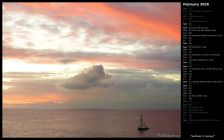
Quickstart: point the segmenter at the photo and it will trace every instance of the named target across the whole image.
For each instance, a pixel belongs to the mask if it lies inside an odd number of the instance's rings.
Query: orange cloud
[[[80,16],[85,20],[88,21],[95,26],[104,30],[111,33],[118,33],[134,35],[135,37],[142,38],[152,37],[152,36],[156,39],[171,40],[180,43],[180,11],[176,10],[177,13],[169,13],[170,15],[167,14],[168,17],[172,17],[171,20],[175,19],[178,22],[171,22],[167,23],[161,18],[156,17],[151,13],[145,13],[146,16],[134,12],[130,10],[124,10],[121,8],[118,9],[113,7],[110,3],[20,3],[21,7],[17,10],[23,10],[35,14],[42,14],[51,18],[58,21],[67,22],[71,25],[69,18]],[[165,10],[169,11],[168,7],[164,6],[160,6],[161,10]],[[104,21],[110,21],[114,26],[109,25]],[[181,9],[177,6],[171,8]],[[5,7],[10,7],[10,5],[6,5]],[[63,18],[67,16],[67,19]],[[11,7],[12,11],[14,9]]]
[[[173,40],[177,42],[180,42],[180,14],[174,13],[173,14],[175,15],[166,15],[169,16],[179,16],[174,18],[179,21],[178,23],[177,21],[178,25],[172,25],[165,23],[161,20],[152,16],[150,18],[148,17],[141,16],[137,14],[133,14],[132,12],[123,10],[121,9],[115,9],[108,4],[106,3],[89,3],[87,4],[79,4],[79,7],[87,8],[90,11],[96,11],[100,13],[105,17],[106,17],[112,21],[110,22],[116,22],[121,25],[119,25],[115,27],[108,26],[107,30],[111,32],[132,33],[130,34],[135,35],[135,37],[146,37],[147,39],[147,35],[152,36],[152,35],[158,37],[158,38],[169,39]],[[94,22],[99,27],[103,24],[97,20],[95,21],[91,21]],[[151,14],[149,13],[145,13],[149,15]]]
[[[116,21],[120,22],[118,21],[126,22],[124,26],[122,26],[115,31],[118,31],[130,33],[131,33],[137,36],[141,35],[141,37],[148,36],[146,35],[151,35],[164,38],[168,38],[174,40],[178,42],[180,41],[180,24],[178,25],[171,25],[171,26],[159,20],[154,18],[155,17],[147,18],[142,16],[136,15],[132,13],[125,11],[114,9],[109,5],[105,4],[101,4],[97,6],[101,11],[102,12],[113,17],[117,19]],[[180,17],[176,17],[176,19],[180,21]],[[114,29],[110,30],[113,31],[114,31]],[[149,15],[151,14],[149,13],[148,13]],[[169,15],[172,16],[174,15]]]

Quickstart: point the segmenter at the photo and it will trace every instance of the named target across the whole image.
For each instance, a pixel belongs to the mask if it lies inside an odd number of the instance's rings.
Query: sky
[[[180,3],[104,3],[24,3],[2,3],[3,15],[3,35],[2,39],[3,43],[3,108],[66,108],[89,109],[180,109]]]

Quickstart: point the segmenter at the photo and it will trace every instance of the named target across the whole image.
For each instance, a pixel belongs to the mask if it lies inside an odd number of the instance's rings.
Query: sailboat
[[[140,118],[140,124],[138,128],[139,131],[142,131],[150,129],[145,125],[143,118],[143,115],[141,113]]]

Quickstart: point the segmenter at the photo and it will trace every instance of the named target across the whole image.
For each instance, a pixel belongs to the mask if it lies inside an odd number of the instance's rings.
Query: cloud
[[[63,58],[58,61],[64,64],[72,63],[75,62],[79,61],[73,58]]]
[[[180,47],[164,46],[163,48],[159,46],[153,46],[150,48],[145,48],[137,51],[133,51],[133,55],[123,54],[125,53],[119,54],[113,54],[113,52],[104,53],[102,52],[87,52],[83,51],[67,52],[63,52],[52,50],[42,50],[26,49],[22,49],[14,48],[4,45],[3,48],[3,57],[5,60],[10,59],[19,59],[29,63],[44,64],[71,64],[75,63],[78,64],[84,62],[97,64],[98,63],[105,64],[110,64],[114,66],[120,66],[128,68],[154,69],[157,70],[179,70]]]
[[[62,85],[64,88],[71,89],[89,89],[95,87],[106,87],[113,84],[113,83],[108,80],[111,76],[105,73],[102,65],[95,65],[90,68],[79,74],[78,74],[75,76],[66,80]]]
[[[8,89],[4,90],[4,102],[14,106],[26,104],[31,107],[44,108],[53,107],[57,108],[60,104],[60,107],[81,108],[128,108],[132,109],[139,108],[151,108],[155,109],[168,108],[180,108],[180,81],[176,81],[168,78],[162,75],[168,75],[173,73],[167,73],[150,70],[128,69],[108,69],[104,70],[102,65],[95,65],[71,78],[65,80],[63,83],[67,82],[71,86],[70,88],[66,87],[61,88],[62,77],[58,77],[58,75],[63,75],[63,73],[29,73],[11,72],[3,73],[4,77],[9,79],[3,79],[3,86],[12,86]],[[52,105],[47,103],[52,101]],[[113,83],[109,81],[113,81],[114,85],[110,86]],[[106,85],[106,89],[102,87]],[[52,76],[50,79],[46,78]],[[112,77],[107,74],[113,75]],[[12,78],[12,81],[8,80]]]
[[[88,3],[84,4],[80,3],[73,3],[69,4],[65,3],[56,4],[52,3],[4,3],[5,9],[3,15],[3,55],[4,59],[20,59],[29,63],[56,64],[60,64],[89,63],[107,65],[119,66],[130,68],[153,69],[159,70],[168,69],[172,70],[179,68],[180,51],[180,36],[179,32],[180,28],[180,11],[180,4],[176,3],[149,3],[111,3]]]
[[[179,109],[180,107],[180,81],[176,81],[168,79],[156,77],[150,74],[150,71],[147,75],[146,73],[142,75],[138,72],[131,72],[130,74],[136,76],[123,76],[121,75],[117,76],[113,76],[113,81],[117,84],[109,91],[107,91],[107,96],[105,100],[109,100],[106,104],[112,103],[111,102],[115,103],[116,101],[116,106],[121,106],[125,108],[154,108],[158,109],[164,108],[162,109],[172,108]]]
[[[171,40],[179,43],[180,37],[180,3],[162,3],[164,4],[156,3],[157,4],[149,3],[115,3],[111,4],[105,3],[68,3],[70,4],[65,3],[55,4],[53,5],[49,3],[18,3],[14,4],[6,3],[3,5],[6,7],[4,11],[4,19],[8,19],[9,21],[15,19],[15,13],[24,13],[21,15],[16,15],[21,17],[21,21],[28,22],[25,24],[16,24],[12,31],[17,31],[17,26],[21,25],[29,27],[31,24],[32,28],[30,29],[34,29],[34,26],[38,28],[38,33],[41,29],[59,35],[62,28],[68,27],[72,29],[69,31],[74,33],[78,31],[77,28],[86,30],[87,36],[94,37],[101,33],[105,35],[113,35],[132,36],[136,38],[141,39],[147,37],[153,38],[153,40],[159,40],[158,42]],[[38,18],[39,15],[43,15],[42,16]],[[10,15],[12,17],[7,17]]]

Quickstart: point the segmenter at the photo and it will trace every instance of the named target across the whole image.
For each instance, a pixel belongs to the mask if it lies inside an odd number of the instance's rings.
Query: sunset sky
[[[136,109],[140,108],[145,109],[151,109],[180,108],[180,3],[70,3],[3,3],[3,39],[3,107],[20,108],[101,108]]]

